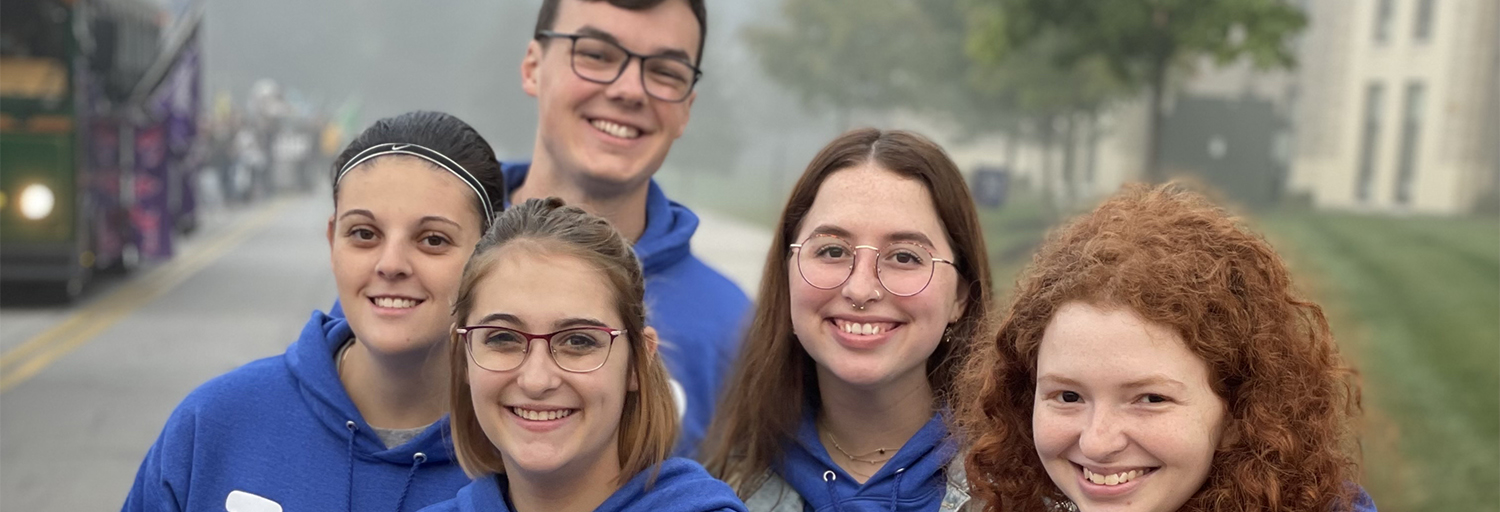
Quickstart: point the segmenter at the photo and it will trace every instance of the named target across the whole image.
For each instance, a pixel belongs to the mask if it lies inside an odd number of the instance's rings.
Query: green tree
[[[850,112],[856,109],[882,110],[910,105],[920,93],[920,80],[913,72],[932,42],[922,34],[932,33],[931,26],[923,26],[924,19],[917,3],[909,0],[785,0],[781,5],[783,22],[775,25],[755,25],[746,29],[745,37],[760,59],[762,67],[773,80],[796,91],[808,107],[832,107],[840,119],[840,125],[847,127]]]
[[[960,139],[998,133],[1012,140],[1006,164],[1013,167],[1015,142],[1023,138],[1035,140],[1049,155],[1060,145],[1065,159],[1060,168],[1049,158],[1040,170],[1049,197],[1060,196],[1066,203],[1075,196],[1077,126],[1091,124],[1098,111],[1123,92],[1100,58],[1073,59],[1066,63],[1054,54],[1065,46],[1062,37],[1010,49],[990,26],[1004,22],[995,4],[973,0],[783,0],[779,24],[754,26],[745,35],[769,77],[797,92],[808,106],[833,107],[845,127],[851,110],[916,112],[926,117],[951,122],[959,129]],[[1060,183],[1062,190],[1050,189]]]
[[[1161,123],[1161,103],[1174,68],[1181,67],[1200,57],[1209,56],[1221,64],[1245,57],[1260,69],[1291,68],[1295,63],[1289,40],[1307,25],[1303,11],[1283,0],[973,0],[972,7],[982,16],[972,26],[971,41],[1001,55],[1035,44],[1056,45],[1050,49],[1063,69],[1082,61],[1098,58],[1120,82],[1133,88],[1146,87],[1149,91],[1150,126],[1147,136],[1145,176],[1148,181],[1161,181],[1157,140]]]
[[[969,89],[980,95],[1001,98],[1021,127],[1028,130],[1045,155],[1040,172],[1048,199],[1060,199],[1063,204],[1069,204],[1079,197],[1077,151],[1084,142],[1079,140],[1080,126],[1086,125],[1092,134],[1098,113],[1126,91],[1109,71],[1101,58],[1079,59],[1066,64],[1060,63],[1056,54],[1067,42],[1057,34],[1049,34],[1023,47],[997,52],[996,47],[981,40],[969,45],[968,52],[974,60],[968,73]],[[1063,161],[1059,167],[1050,156],[1061,145]],[[1009,133],[1017,135],[1017,127],[1011,127]]]

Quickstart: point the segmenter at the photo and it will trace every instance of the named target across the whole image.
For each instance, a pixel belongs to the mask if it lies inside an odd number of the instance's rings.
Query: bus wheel
[[[62,293],[66,300],[70,302],[80,296],[84,289],[86,282],[85,277],[79,276],[65,281],[62,285]]]
[[[109,264],[109,266],[102,269],[104,273],[112,275],[122,275],[127,274],[139,267],[141,259],[140,252],[135,243],[128,243],[121,248],[119,257]]]
[[[35,287],[25,294],[31,296],[25,301],[29,302],[34,301],[41,304],[64,304],[71,303],[83,293],[85,281],[81,278],[77,277],[68,280],[56,281],[47,281],[34,283]]]

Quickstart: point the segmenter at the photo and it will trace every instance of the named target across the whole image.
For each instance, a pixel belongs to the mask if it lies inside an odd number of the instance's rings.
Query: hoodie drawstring
[[[901,479],[904,474],[905,468],[896,469],[894,482],[890,499],[890,512],[897,512],[897,502]]]
[[[347,453],[348,453],[347,463],[348,467],[348,480],[347,511],[353,512],[352,501],[353,497],[354,463],[354,450],[355,434],[357,430],[357,426],[354,421],[350,420],[346,422],[346,427],[349,432]]]
[[[842,511],[842,499],[837,495],[835,487],[836,475],[833,471],[828,470],[824,472],[823,477],[830,497],[834,504],[836,511]]]
[[[396,512],[400,512],[403,506],[416,472],[421,464],[425,462],[426,458],[425,454],[421,452],[416,452],[413,457],[413,462],[407,477],[405,485],[403,487],[403,491],[396,505]]]
[[[355,422],[351,420],[346,422],[346,427],[349,432],[348,445],[348,489],[347,508],[349,512],[353,511],[354,459],[354,442],[358,428]],[[402,493],[396,505],[396,511],[400,512],[403,506],[416,472],[421,465],[426,461],[426,455],[420,451],[413,455],[413,462],[404,485]]]

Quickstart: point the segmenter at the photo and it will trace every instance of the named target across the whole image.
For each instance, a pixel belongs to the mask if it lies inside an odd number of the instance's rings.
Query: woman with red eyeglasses
[[[457,460],[475,480],[452,500],[429,507],[433,511],[641,511],[662,512],[743,511],[743,506],[727,486],[707,474],[695,461],[670,457],[680,428],[656,331],[645,325],[644,278],[630,242],[603,220],[553,198],[529,200],[504,212],[478,246],[463,273],[454,310],[455,328],[450,348],[452,431]]]

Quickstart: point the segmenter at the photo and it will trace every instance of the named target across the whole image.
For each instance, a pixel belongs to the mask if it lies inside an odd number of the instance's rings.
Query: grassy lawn
[[[1367,415],[1364,438],[1366,483],[1382,510],[1500,510],[1500,349],[1500,221],[1493,219],[1398,218],[1310,213],[1274,213],[1260,216],[1260,223],[1297,273],[1300,285],[1328,308],[1335,333],[1362,371]]]
[[[1293,211],[1257,213],[1253,219],[1292,267],[1299,287],[1325,307],[1345,354],[1360,368],[1363,384],[1365,415],[1363,422],[1364,483],[1382,511],[1500,510],[1500,339],[1500,219],[1396,217]],[[1035,199],[1020,197],[1001,210],[981,210],[996,291],[1002,304],[1053,221]],[[666,177],[661,180],[671,195],[694,207],[712,209],[771,228],[786,194],[756,177]]]
[[[1008,305],[1008,297],[1025,266],[1030,263],[1047,232],[1058,220],[1046,213],[1039,198],[1031,197],[1012,197],[1004,208],[996,209],[981,209],[979,213],[990,260],[991,272],[997,305]]]

